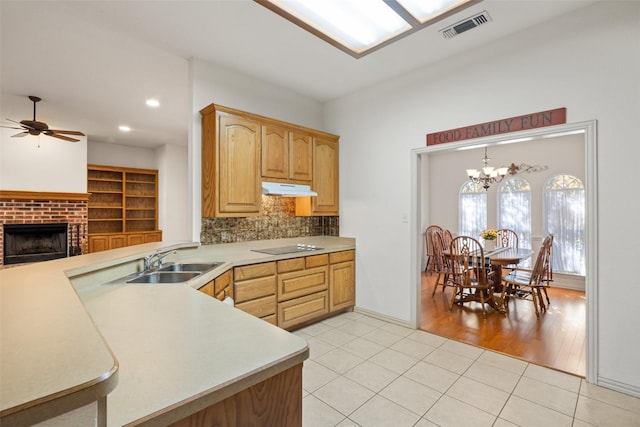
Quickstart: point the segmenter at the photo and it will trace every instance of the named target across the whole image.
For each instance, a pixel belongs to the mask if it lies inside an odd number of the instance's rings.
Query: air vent
[[[444,38],[449,39],[454,37],[464,32],[474,28],[480,25],[490,22],[492,20],[487,11],[484,11],[471,17],[458,22],[444,29],[440,30]]]

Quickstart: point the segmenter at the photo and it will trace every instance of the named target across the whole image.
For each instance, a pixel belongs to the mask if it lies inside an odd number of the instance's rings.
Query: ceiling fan
[[[36,103],[42,100],[41,98],[34,96],[29,96],[29,99],[34,102],[33,109],[33,120],[23,120],[19,122],[11,119],[6,119],[9,121],[20,125],[20,127],[0,126],[1,127],[5,128],[21,130],[22,132],[11,136],[14,137],[23,137],[27,135],[38,135],[42,134],[67,141],[76,142],[81,140],[62,135],[70,135],[85,136],[84,133],[77,131],[59,130],[49,129],[48,125],[44,122],[36,121]]]

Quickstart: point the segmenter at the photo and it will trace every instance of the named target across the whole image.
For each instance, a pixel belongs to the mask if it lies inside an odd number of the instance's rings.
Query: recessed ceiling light
[[[146,105],[150,107],[154,107],[154,108],[159,106],[160,104],[158,100],[154,99],[150,99],[146,100]]]
[[[119,128],[120,131],[127,132],[131,131],[131,128],[128,126],[124,125],[120,125]]]

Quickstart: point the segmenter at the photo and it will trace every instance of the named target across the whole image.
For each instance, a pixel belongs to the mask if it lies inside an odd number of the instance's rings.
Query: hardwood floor
[[[453,310],[449,311],[449,303],[453,289],[448,286],[444,292],[440,286],[432,299],[433,286],[436,274],[422,272],[421,329],[442,336],[496,351],[547,367],[584,377],[586,371],[585,348],[585,332],[586,317],[584,292],[551,287],[548,294],[552,304],[537,320],[532,302],[523,300],[510,300],[509,305],[509,313],[505,315],[500,314],[487,307],[487,318],[483,318],[480,303],[467,304],[463,307],[454,304]]]

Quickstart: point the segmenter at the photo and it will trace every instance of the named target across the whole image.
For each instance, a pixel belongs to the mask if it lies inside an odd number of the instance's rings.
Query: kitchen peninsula
[[[355,239],[332,237],[308,237],[200,246],[185,244],[152,243],[0,270],[0,291],[2,328],[0,354],[0,422],[4,425],[26,425],[63,414],[75,425],[194,425],[234,414],[237,425],[244,421],[265,425],[300,425],[302,410],[302,363],[308,356],[308,347],[303,339],[196,290],[235,267],[292,259],[306,254],[271,255],[253,250],[300,243],[317,247],[316,255],[355,250]],[[142,269],[142,258],[159,249],[163,251],[178,250],[166,258],[166,262],[217,261],[222,265],[184,284],[133,285],[108,283]],[[252,410],[243,410],[242,405],[251,405]]]

